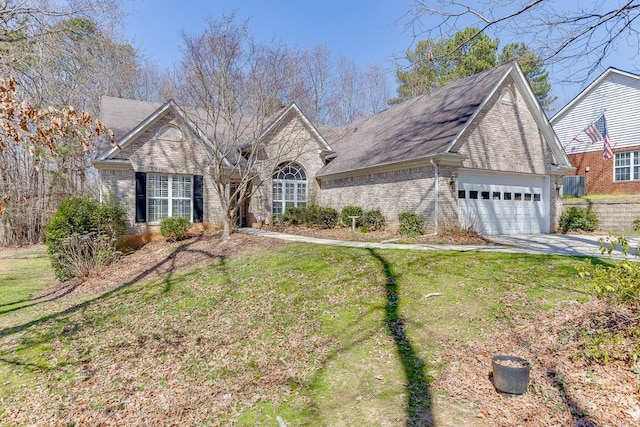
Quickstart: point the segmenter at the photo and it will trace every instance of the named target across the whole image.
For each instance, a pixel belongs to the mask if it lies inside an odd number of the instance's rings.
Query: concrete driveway
[[[599,239],[608,237],[605,235],[585,235],[563,234],[536,234],[534,235],[515,235],[491,236],[490,240],[497,244],[520,248],[529,253],[538,253],[577,256],[609,256],[601,254]],[[640,238],[627,238],[632,248],[629,259],[639,259],[635,256],[638,252],[638,246],[640,246]],[[619,258],[624,258],[624,256],[620,251],[620,247],[616,247],[610,257]]]
[[[302,242],[325,245],[348,247],[417,250],[439,250],[497,252],[579,256],[590,256],[618,258],[619,259],[624,257],[618,249],[610,255],[602,255],[600,251],[599,239],[607,236],[548,234],[492,236],[488,239],[495,244],[477,246],[473,245],[408,244],[396,243],[359,242],[325,239],[287,234],[251,228],[243,228],[238,231],[243,233],[296,242]],[[640,238],[629,239],[632,248],[636,248],[632,253],[637,255],[637,249],[640,244]],[[637,256],[631,256],[630,259],[640,260]]]

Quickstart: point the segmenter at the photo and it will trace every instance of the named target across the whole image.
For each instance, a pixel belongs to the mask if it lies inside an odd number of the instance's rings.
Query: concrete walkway
[[[494,243],[487,245],[454,245],[386,243],[347,241],[326,239],[288,234],[252,228],[240,228],[242,233],[294,242],[300,242],[334,246],[364,248],[416,250],[447,250],[465,252],[469,251],[535,254],[600,257],[608,257],[620,259],[625,257],[617,250],[610,255],[601,255],[600,250],[599,239],[604,236],[547,234],[491,236],[490,240]],[[633,253],[637,253],[637,248],[640,244],[640,238],[628,239],[632,247],[636,249]],[[639,258],[631,256],[630,260]]]

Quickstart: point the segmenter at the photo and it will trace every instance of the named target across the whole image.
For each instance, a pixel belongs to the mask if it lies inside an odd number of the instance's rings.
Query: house
[[[573,169],[517,63],[510,62],[410,100],[367,118],[339,128],[315,127],[294,104],[278,112],[269,120],[260,135],[274,143],[295,133],[295,155],[279,160],[276,167],[256,171],[256,192],[243,204],[242,215],[249,225],[259,216],[278,216],[288,207],[313,202],[338,209],[348,205],[359,205],[366,209],[379,208],[391,222],[397,222],[399,212],[410,211],[423,216],[428,227],[434,232],[448,226],[473,227],[483,234],[544,233],[556,230],[561,208],[562,175]],[[102,195],[110,193],[125,204],[133,232],[152,231],[164,215],[185,215],[195,222],[219,223],[223,220],[219,202],[206,177],[206,148],[211,141],[206,125],[171,101],[162,105],[104,97],[102,103],[101,119],[115,132],[117,145],[101,154],[94,162],[100,174]],[[224,159],[232,164],[242,157],[236,155]],[[262,159],[271,157],[268,141]]]
[[[640,76],[613,68],[609,68],[550,119],[552,125],[575,170],[568,174],[568,181],[576,181],[581,183],[571,195],[596,194],[640,194],[640,143],[637,138],[640,115]],[[606,123],[607,134],[612,151],[610,159],[604,155],[604,123]],[[593,133],[594,128],[598,131],[594,138],[590,137]]]

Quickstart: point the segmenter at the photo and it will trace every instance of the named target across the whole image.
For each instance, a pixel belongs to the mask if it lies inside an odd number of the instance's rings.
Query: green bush
[[[419,215],[407,211],[399,213],[399,220],[400,224],[399,233],[402,235],[410,237],[420,235],[424,233],[424,219]]]
[[[612,297],[623,302],[640,303],[640,262],[635,262],[628,259],[627,255],[631,250],[629,243],[624,237],[612,238],[608,237],[605,239],[600,239],[601,252],[611,254],[613,250],[618,249],[625,255],[625,259],[614,264],[613,266],[609,265],[594,264],[590,261],[586,261],[584,266],[580,272],[580,276],[591,279],[591,284],[599,297]],[[637,255],[640,248],[635,248]]]
[[[329,207],[319,207],[316,212],[313,225],[317,226],[324,229],[333,228],[337,225],[339,216],[338,212],[336,209]]]
[[[188,230],[191,226],[190,222],[187,218],[183,217],[179,217],[167,217],[163,218],[160,222],[160,229],[162,236],[166,238],[169,241],[177,241],[185,239],[188,235]]]
[[[356,216],[360,217],[356,219],[356,227],[363,225],[363,208],[358,206],[346,206],[342,208],[340,216],[343,224],[348,227],[351,227],[352,223],[350,216]]]
[[[306,222],[307,209],[303,205],[298,207],[288,207],[285,211],[280,218],[280,221],[285,224],[294,225],[300,225]]]
[[[295,226],[304,224],[309,227],[332,228],[336,226],[338,222],[339,214],[335,209],[327,207],[322,207],[314,205],[291,207],[287,209],[281,218],[282,223]]]
[[[596,230],[599,224],[599,221],[595,212],[588,208],[582,208],[571,206],[564,212],[562,214],[560,218],[560,227],[563,232],[580,231],[592,231]]]
[[[368,210],[363,213],[361,222],[364,227],[368,230],[372,231],[376,231],[384,229],[386,223],[386,219],[379,208],[375,208],[377,209]]]
[[[640,231],[640,219],[637,219],[633,221],[633,227],[634,231]]]
[[[125,212],[122,206],[111,200],[103,204],[94,199],[77,197],[66,200],[58,208],[47,225],[46,229],[45,240],[56,276],[61,280],[78,276],[77,271],[83,271],[87,274],[91,269],[83,268],[77,269],[68,267],[71,265],[84,264],[90,265],[94,264],[94,258],[99,256],[103,259],[113,259],[112,255],[116,253],[115,246],[117,242],[124,234],[126,230]],[[93,235],[97,242],[91,242],[78,236]],[[104,255],[104,251],[113,252],[113,254]],[[96,267],[103,264],[97,262]]]

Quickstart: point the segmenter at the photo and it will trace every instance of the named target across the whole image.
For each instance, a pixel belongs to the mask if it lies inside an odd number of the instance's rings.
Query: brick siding
[[[581,175],[585,176],[585,189],[587,194],[640,194],[640,180],[616,182],[614,180],[614,167],[615,163],[614,158],[607,160],[602,159],[602,150],[572,154],[568,155],[572,165],[576,167],[576,171],[566,175]],[[614,153],[640,150],[640,145],[633,147],[626,147],[623,149],[614,149]],[[590,168],[589,172],[584,171],[587,166]]]

